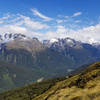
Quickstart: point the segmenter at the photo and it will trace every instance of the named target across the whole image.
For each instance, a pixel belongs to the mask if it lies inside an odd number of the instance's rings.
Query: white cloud
[[[56,20],[56,21],[58,24],[63,23],[63,20],[58,20],[60,19]]]
[[[77,31],[78,37],[79,35],[80,40],[87,42],[91,42],[89,41],[94,40],[96,43],[97,41],[100,42],[100,24],[96,24],[98,25],[86,27],[82,29]]]
[[[31,9],[31,10],[33,13],[35,15],[45,20],[45,21],[49,21],[53,20],[53,19],[44,15],[37,10],[35,9]]]
[[[45,29],[49,28],[50,27],[46,24],[43,24],[40,22],[32,20],[30,17],[28,17],[20,15],[22,19],[23,18],[24,19],[23,24],[25,24],[25,26],[34,30]]]
[[[65,22],[70,23],[72,23],[70,24],[75,23],[80,23],[82,21],[79,19],[75,20],[74,17],[76,17],[82,14],[82,12],[78,12],[74,13],[74,14],[70,16],[58,15],[56,16],[60,19],[57,19],[56,21],[58,24],[63,23],[67,23]]]
[[[46,24],[43,24],[42,22],[34,20],[32,18],[25,16],[24,16],[20,14],[16,15],[13,15],[12,18],[9,19],[9,17],[7,21],[5,21],[1,20],[0,23],[0,34],[2,34],[6,32],[13,33],[20,33],[30,36],[35,36],[39,37],[42,35],[39,33],[34,31],[42,30],[43,29],[44,30],[49,28],[50,27]],[[2,19],[6,19],[6,16],[2,17],[4,18],[0,18]]]
[[[65,34],[67,31],[67,29],[63,26],[59,25],[58,27],[57,25],[57,31],[55,31],[59,34],[60,33],[64,34],[63,33]]]
[[[51,24],[51,22],[45,22],[43,23],[42,21],[38,21],[35,19],[28,16],[24,16],[20,14],[17,15],[13,15],[12,18],[6,17],[8,16],[3,16],[0,21],[0,34],[7,32],[16,33],[20,33],[30,36],[38,37],[40,40],[45,39],[58,38],[62,38],[69,37],[73,38],[77,40],[81,40],[81,41],[90,43],[95,42],[100,42],[100,24],[95,25],[91,25],[87,27],[81,28],[83,29],[77,28],[79,25],[78,23],[82,20],[72,20],[73,18],[72,19],[68,18],[69,19],[63,19],[57,18],[54,23],[54,19]],[[81,15],[82,14],[78,12],[78,13],[72,15],[77,16]],[[66,21],[66,24],[67,22],[69,26],[68,27],[66,26],[68,25],[64,26]],[[73,27],[78,30],[75,30],[71,27]],[[7,18],[7,22],[6,20]],[[43,18],[44,20],[44,17]],[[5,24],[2,24],[3,23]],[[68,28],[69,27],[71,28]]]
[[[3,25],[5,26],[1,26],[0,29],[0,34],[9,33],[14,33],[12,34],[17,33],[25,34],[26,36],[33,37],[38,37],[41,41],[41,37],[43,37],[43,35],[42,34],[38,32],[32,31],[29,29],[28,28],[15,25]]]
[[[23,27],[16,26],[12,25],[6,25],[1,27],[0,28],[0,33],[2,33],[2,34],[6,32],[15,33],[25,33],[26,31],[27,30]]]
[[[61,21],[61,22],[58,22],[59,24],[58,26],[57,24],[54,26],[49,26],[46,24],[44,24],[38,21],[35,21],[31,18],[26,16],[20,15],[19,16],[12,19],[13,20],[15,20],[14,22],[10,20],[8,21],[12,23],[10,23],[5,25],[1,25],[0,28],[0,34],[3,33],[7,32],[16,33],[20,33],[30,36],[38,37],[40,40],[45,39],[58,38],[62,38],[69,37],[73,38],[77,40],[81,40],[81,41],[90,43],[95,42],[100,42],[100,24],[98,24],[94,26],[90,25],[92,26],[84,27],[83,29],[73,30],[70,28],[66,28],[65,26],[61,25],[60,24],[62,22],[62,23],[63,23],[61,19]],[[40,30],[48,29],[49,27],[49,32],[48,30],[47,32],[43,34],[41,31],[40,33],[38,32],[35,31],[42,29]],[[55,27],[56,27],[56,30],[52,31],[50,31],[50,29],[54,28]],[[76,21],[76,23],[79,22],[80,21]],[[16,20],[17,18],[19,20]],[[74,24],[76,25],[78,24],[76,24]]]
[[[0,24],[4,23],[3,19],[2,21],[1,19]]]
[[[82,15],[82,12],[77,12],[73,14],[72,17],[76,17]]]
[[[57,26],[57,30],[55,31],[51,31],[47,32],[44,36],[41,37],[44,39],[59,38],[71,37],[72,38],[83,42],[90,43],[96,42],[100,42],[100,24],[96,24],[98,25],[86,27],[82,29],[80,29],[76,31],[77,30],[68,29],[63,26]]]
[[[3,24],[5,22],[7,22],[5,21],[11,17],[11,15],[9,14],[4,15],[6,16],[0,17],[0,24]]]
[[[19,14],[18,15],[13,15],[13,17],[11,19],[9,19],[7,21],[4,21],[4,20],[0,20],[0,24],[4,23],[5,25],[8,25],[11,26],[11,25],[14,25],[14,26],[25,26],[26,28],[29,28],[33,30],[48,29],[49,27],[47,24],[43,24],[42,22],[33,20],[32,18],[26,16],[23,16],[23,15]],[[6,19],[8,17],[4,16],[3,18],[0,19]],[[5,23],[6,23],[6,24]]]
[[[74,13],[74,14],[70,16],[66,15],[68,16],[61,15],[57,15],[57,17],[61,18],[70,19],[74,17],[76,17],[82,15],[82,12],[78,12]]]
[[[10,17],[12,16],[9,14],[4,15],[6,16],[0,17],[0,20],[4,20],[9,18]]]
[[[75,23],[80,23],[82,21],[80,20],[75,20]]]
[[[66,19],[70,18],[68,17],[70,16],[65,16]]]
[[[68,30],[63,26],[62,25],[58,25],[57,27],[56,25],[57,29],[56,31],[49,31],[40,38],[45,39],[60,38],[65,38],[67,35]]]

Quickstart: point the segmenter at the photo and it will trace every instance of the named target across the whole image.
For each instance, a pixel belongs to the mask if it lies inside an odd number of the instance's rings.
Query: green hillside
[[[45,81],[38,83],[31,84],[27,86],[19,88],[0,94],[0,100],[100,100],[100,62],[98,62],[96,63],[91,65],[83,71],[78,74],[67,76],[65,78],[61,78],[53,79]]]

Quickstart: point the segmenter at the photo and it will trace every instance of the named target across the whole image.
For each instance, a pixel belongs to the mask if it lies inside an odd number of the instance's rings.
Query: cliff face
[[[0,83],[0,92],[4,90],[6,90],[14,88],[25,85],[31,82],[35,82],[42,77],[44,79],[60,76],[64,76],[63,75],[68,73],[68,69],[73,69],[72,64],[73,66],[72,59],[71,61],[70,57],[65,57],[61,54],[55,51],[53,51],[46,47],[42,44],[36,39],[35,38],[31,40],[30,39],[28,40],[16,39],[12,41],[5,44],[2,44],[2,48],[0,50],[0,62],[1,60],[0,67],[0,71],[3,73],[0,73],[1,78]]]

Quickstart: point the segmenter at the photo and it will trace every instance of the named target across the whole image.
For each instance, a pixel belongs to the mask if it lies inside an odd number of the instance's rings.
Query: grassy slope
[[[89,67],[88,69],[79,74],[65,80],[57,83],[57,84],[43,94],[33,99],[34,100],[67,100],[65,99],[70,100],[100,100],[100,62],[98,62],[90,66]]]
[[[40,95],[49,89],[54,85],[57,83],[55,82],[58,82],[65,79],[66,78],[58,78],[54,79],[50,79],[39,83],[30,84],[30,85],[15,89],[15,90],[8,91],[0,94],[0,100],[31,100],[39,95]]]
[[[96,62],[98,63],[93,64],[90,66],[84,71],[83,72],[73,76],[68,77],[70,78],[65,78],[49,80],[41,82],[42,83],[33,84],[20,88],[0,94],[0,100],[67,100],[65,99],[70,100],[100,100],[100,62]]]

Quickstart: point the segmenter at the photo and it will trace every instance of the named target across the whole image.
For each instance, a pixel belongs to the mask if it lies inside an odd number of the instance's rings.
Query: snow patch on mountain
[[[50,43],[58,42],[58,39],[54,38],[50,40]]]
[[[0,36],[0,43],[5,43],[13,40],[19,38],[25,40],[28,38],[24,35],[19,33],[14,34],[12,33],[6,33],[1,35]]]

